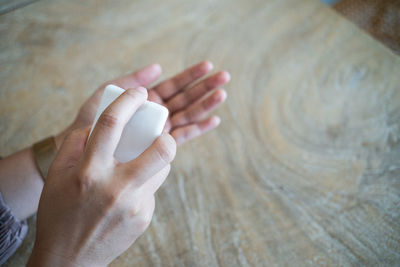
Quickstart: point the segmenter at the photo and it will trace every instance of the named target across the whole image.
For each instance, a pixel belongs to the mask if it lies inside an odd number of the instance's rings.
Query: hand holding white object
[[[154,209],[154,193],[164,181],[170,169],[170,163],[174,158],[176,150],[176,144],[173,138],[167,133],[162,134],[155,142],[138,157],[125,163],[118,162],[113,156],[123,130],[126,124],[139,107],[146,101],[147,93],[145,88],[128,89],[104,110],[93,130],[92,135],[88,138],[90,128],[86,127],[72,132],[66,138],[50,169],[49,174],[42,193],[37,216],[37,232],[35,244],[27,266],[105,266],[122,253],[143,233],[150,223]]]

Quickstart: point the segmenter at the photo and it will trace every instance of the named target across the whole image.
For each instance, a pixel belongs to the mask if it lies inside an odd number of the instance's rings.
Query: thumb
[[[57,155],[53,163],[54,166],[58,169],[74,166],[80,159],[84,152],[91,126],[87,126],[82,128],[77,129],[68,134],[61,146]]]

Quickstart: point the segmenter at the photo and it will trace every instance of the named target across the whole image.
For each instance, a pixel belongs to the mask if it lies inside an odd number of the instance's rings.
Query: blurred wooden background
[[[218,112],[223,121],[219,129],[180,148],[170,176],[157,195],[157,206],[151,227],[129,250],[113,262],[112,266],[392,266],[400,263],[400,59],[391,51],[317,0],[157,1],[100,0],[76,1],[47,1],[34,3],[0,17],[0,151],[4,156],[60,130],[70,122],[85,99],[102,82],[153,62],[163,65],[165,78],[200,60],[211,59],[216,67],[229,70],[232,76],[227,103]],[[25,263],[33,244],[35,223],[33,218],[29,221],[30,231],[23,245],[6,266],[20,266]]]
[[[395,53],[400,54],[400,0],[341,0],[334,4],[334,9],[352,21],[361,28],[365,30],[375,38],[383,43],[395,52]]]

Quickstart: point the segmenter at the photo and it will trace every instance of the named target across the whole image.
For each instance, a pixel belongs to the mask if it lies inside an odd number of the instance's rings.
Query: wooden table
[[[303,266],[392,266],[400,264],[400,62],[397,56],[317,0],[296,0],[142,1],[49,1],[38,2],[0,17],[0,149],[3,156],[60,130],[70,122],[85,99],[102,82],[152,62],[162,63],[165,78],[200,60],[211,59],[217,68],[230,70],[232,81],[226,88],[229,95],[227,103],[217,112],[224,120],[219,129],[180,148],[170,176],[157,195],[157,206],[151,227],[129,250],[113,262],[112,266]],[[31,218],[29,234],[23,245],[9,262],[8,266],[19,266],[26,261],[33,243],[35,222]]]

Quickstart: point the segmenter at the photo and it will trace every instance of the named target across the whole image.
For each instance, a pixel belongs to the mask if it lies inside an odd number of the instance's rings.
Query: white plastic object
[[[161,105],[147,100],[134,114],[126,125],[123,131],[118,145],[114,154],[114,157],[120,162],[126,162],[135,158],[145,151],[155,140],[156,138],[160,136],[162,132],[168,117],[168,109]],[[98,119],[102,113],[116,98],[122,94],[125,90],[115,85],[108,85],[105,89],[99,106],[96,115],[90,134],[96,125]]]

